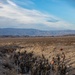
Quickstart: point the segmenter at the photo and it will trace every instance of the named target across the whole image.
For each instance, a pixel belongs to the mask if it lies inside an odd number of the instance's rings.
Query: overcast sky
[[[44,30],[57,30],[55,29],[61,30],[68,29],[75,30],[75,0],[0,0],[0,28],[30,28]]]

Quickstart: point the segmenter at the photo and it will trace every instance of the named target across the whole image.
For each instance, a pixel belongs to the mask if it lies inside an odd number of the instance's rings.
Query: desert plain
[[[9,37],[5,38],[5,37],[2,38],[1,36],[0,41],[0,49],[1,51],[3,47],[3,49],[7,49],[11,50],[11,49],[16,51],[16,52],[20,51],[21,53],[25,51],[27,51],[27,53],[32,52],[33,52],[34,55],[38,57],[40,56],[41,58],[42,54],[49,60],[49,63],[54,55],[55,57],[57,54],[61,54],[61,53],[60,49],[62,48],[64,53],[65,53],[66,58],[65,59],[65,63],[68,67],[69,65],[69,75],[75,75],[75,36],[59,36],[57,37],[12,37],[14,38]],[[3,62],[8,62],[12,60],[8,60],[9,54],[4,55],[0,53],[0,75],[17,75],[15,70],[9,70],[5,69],[2,65]]]

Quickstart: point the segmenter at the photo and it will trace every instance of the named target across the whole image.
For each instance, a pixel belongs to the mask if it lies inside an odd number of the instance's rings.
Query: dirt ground
[[[21,38],[23,37],[18,38],[14,37],[16,38],[0,38],[0,47],[2,47],[6,46],[4,47],[8,46],[10,50],[13,46],[15,48],[16,52],[20,51],[21,52],[27,51],[28,52],[32,52],[33,50],[34,55],[37,56],[41,56],[43,53],[46,59],[47,58],[49,61],[50,62],[52,57],[58,54],[62,54],[61,53],[60,49],[62,48],[64,53],[65,53],[66,56],[65,63],[68,67],[69,65],[69,75],[75,75],[75,37],[73,36],[65,36],[63,37],[31,37]],[[15,70],[11,71],[9,72],[9,71],[9,70],[4,69],[1,64],[3,60],[4,61],[10,61],[5,57],[1,57],[0,55],[0,75],[14,75],[16,74]],[[5,74],[5,70],[6,71],[8,72],[10,73],[6,74]],[[8,58],[8,55],[7,56]]]

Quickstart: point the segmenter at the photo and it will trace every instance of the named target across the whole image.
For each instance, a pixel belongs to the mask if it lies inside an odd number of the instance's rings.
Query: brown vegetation
[[[49,63],[51,60],[51,58],[57,54],[61,54],[61,53],[60,49],[63,48],[63,52],[64,52],[66,56],[66,60],[65,63],[70,66],[69,71],[70,69],[69,74],[70,75],[75,74],[75,49],[74,51],[75,47],[75,37],[71,36],[72,37],[68,36],[69,37],[66,36],[62,37],[30,37],[26,38],[28,37],[24,38],[21,37],[19,38],[14,37],[16,38],[0,38],[0,50],[2,47],[6,47],[4,48],[9,50],[13,51],[11,50],[16,50],[16,52],[20,51],[21,52],[27,51],[28,53],[33,51],[34,55],[37,56],[42,56],[40,55],[44,54],[45,58],[49,59]],[[2,58],[0,57],[1,58],[0,60],[1,62],[1,59],[5,59],[4,57]],[[2,69],[3,70],[0,66],[0,70]],[[11,71],[11,72],[15,72],[13,71],[15,70]],[[0,72],[1,75],[1,71]]]

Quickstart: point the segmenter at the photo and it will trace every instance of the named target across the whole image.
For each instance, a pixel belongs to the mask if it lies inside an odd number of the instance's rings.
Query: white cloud
[[[16,7],[17,5],[9,0],[6,1],[11,5]]]
[[[10,0],[7,0],[8,4],[3,4],[5,3],[0,4],[0,7],[3,7],[1,8],[0,9],[0,16],[4,18],[4,17],[6,18],[2,21],[0,20],[1,25],[0,23],[1,27],[3,24],[3,28],[5,26],[6,27],[16,27],[21,28],[19,27],[24,28],[30,28],[28,27],[36,28],[36,26],[38,30],[38,28],[41,29],[37,26],[35,25],[44,25],[44,30],[46,26],[47,29],[47,27],[52,28],[52,27],[57,28],[63,29],[68,28],[70,28],[71,24],[68,23],[52,15],[43,13],[39,11],[33,9],[33,10],[28,9],[24,8],[22,8],[18,6]],[[8,26],[7,25],[7,23],[9,23]],[[10,18],[10,22],[9,20]],[[43,29],[43,26],[42,27]]]

